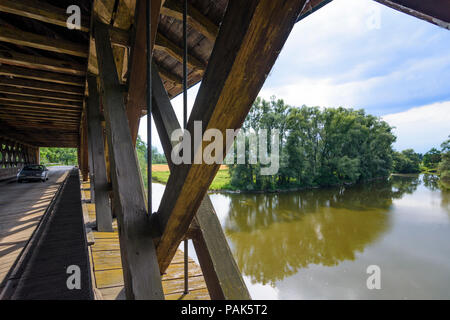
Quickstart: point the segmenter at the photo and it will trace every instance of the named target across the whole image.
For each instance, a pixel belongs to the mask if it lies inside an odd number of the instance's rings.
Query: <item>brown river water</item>
[[[211,199],[223,228],[229,244],[253,299],[450,299],[450,192],[439,189],[436,177],[431,175],[403,175],[352,186],[316,189],[276,194],[210,194]],[[379,267],[380,289],[368,289],[366,282],[370,275],[366,269],[373,264]],[[163,185],[153,184],[153,201],[157,209],[164,189]],[[192,244],[188,254],[196,259]]]

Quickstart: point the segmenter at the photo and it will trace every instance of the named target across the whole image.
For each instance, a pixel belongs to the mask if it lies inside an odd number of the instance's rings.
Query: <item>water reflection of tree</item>
[[[333,266],[345,260],[354,260],[356,252],[362,252],[366,246],[374,241],[389,228],[390,219],[388,213],[393,199],[398,198],[406,192],[413,192],[419,183],[418,179],[400,177],[351,187],[310,190],[292,193],[265,195],[260,194],[248,195],[230,195],[231,201],[229,214],[225,224],[225,230],[233,245],[233,253],[244,274],[250,276],[254,282],[271,283],[297,273],[298,269],[306,267],[310,264],[321,264],[327,266]]]
[[[424,174],[422,179],[424,186],[431,190],[431,191],[435,191],[440,190],[441,194],[441,207],[448,213],[450,218],[450,190],[443,188],[442,187],[439,182],[439,176],[430,174]]]
[[[450,219],[450,190],[446,189],[441,189],[441,206],[448,214]]]
[[[426,187],[432,191],[435,191],[440,189],[439,184],[439,177],[436,175],[428,174],[424,174],[422,178],[423,183],[425,187]]]

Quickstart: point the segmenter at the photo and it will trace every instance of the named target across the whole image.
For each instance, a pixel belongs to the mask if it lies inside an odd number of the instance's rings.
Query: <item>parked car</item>
[[[27,165],[21,169],[17,175],[17,182],[20,183],[24,181],[39,180],[43,181],[44,182],[49,179],[48,178],[48,173],[49,171],[45,166],[41,165]]]

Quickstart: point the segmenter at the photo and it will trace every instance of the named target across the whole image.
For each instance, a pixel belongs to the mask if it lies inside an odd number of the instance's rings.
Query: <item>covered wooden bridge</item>
[[[0,178],[14,177],[18,169],[26,164],[39,162],[39,147],[78,147],[81,193],[73,192],[78,173],[68,173],[59,203],[54,198],[61,217],[70,213],[77,224],[75,208],[80,204],[79,214],[84,211],[84,225],[94,230],[84,236],[89,246],[89,279],[104,298],[151,299],[178,298],[251,299],[206,192],[220,165],[190,164],[174,165],[171,161],[171,133],[182,126],[193,133],[194,121],[202,121],[203,129],[215,128],[221,131],[240,128],[295,23],[331,1],[327,0],[151,0],[0,0]],[[172,173],[158,209],[148,205],[134,147],[136,142],[140,118],[151,111]],[[450,30],[450,0],[375,0],[388,6]],[[38,257],[28,260],[21,253],[0,285],[0,298],[31,297],[14,293],[27,261],[43,261]],[[201,85],[192,111],[181,126],[169,100],[201,81]],[[39,226],[25,244],[24,253],[43,252],[55,249],[55,245],[39,246],[40,237],[50,232],[38,232]],[[200,266],[182,256],[177,248],[184,239],[192,239]],[[64,219],[51,218],[47,230],[59,230],[70,226]],[[73,205],[65,208],[63,204],[71,201]],[[32,287],[39,293],[39,285]]]

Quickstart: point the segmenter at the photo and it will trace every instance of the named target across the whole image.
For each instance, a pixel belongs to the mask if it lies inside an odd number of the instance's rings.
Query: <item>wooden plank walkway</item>
[[[72,169],[51,210],[47,211],[36,234],[27,246],[25,255],[21,259],[19,268],[15,268],[13,276],[7,285],[6,299],[21,300],[90,300],[94,298],[91,284],[89,260],[82,211],[78,170]],[[66,272],[71,265],[80,268],[80,289],[68,289],[67,282],[70,275]]]
[[[33,233],[40,221],[48,206],[51,202],[60,185],[64,182],[68,170],[51,170],[49,176],[49,180],[45,183],[40,182],[19,184],[14,181],[0,183],[0,291],[3,286],[5,278],[9,272]]]
[[[95,242],[89,249],[94,286],[96,290],[96,298],[107,300],[121,300],[125,298],[119,240],[117,229],[117,220],[113,221],[114,232],[100,232],[92,231],[91,236]],[[178,250],[168,269],[161,279],[166,300],[209,300],[210,298],[201,269],[193,259],[189,258],[189,294],[183,294],[184,288],[184,255],[182,251]],[[90,199],[90,182],[82,182],[82,194],[85,223],[95,221],[95,204],[89,203]]]

